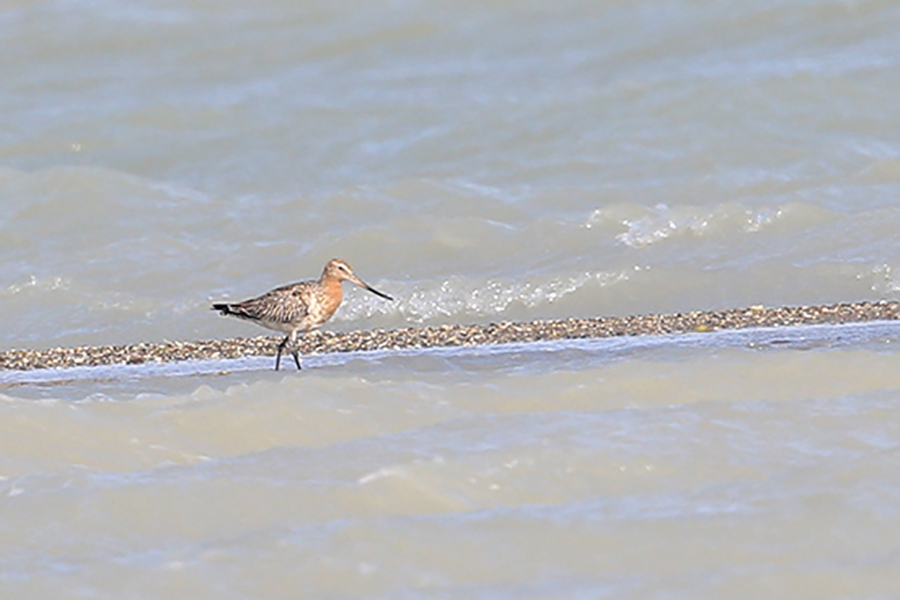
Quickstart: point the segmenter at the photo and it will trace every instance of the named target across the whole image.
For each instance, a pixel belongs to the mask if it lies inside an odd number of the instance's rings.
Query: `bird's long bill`
[[[361,280],[357,279],[354,283],[356,283],[362,287],[376,295],[388,300],[393,301],[394,299],[390,296],[379,291],[373,288]]]
[[[390,296],[379,291],[373,288],[355,276],[349,279],[351,281],[376,295],[388,300],[393,301],[394,299]]]
[[[395,300],[390,296],[379,291],[364,283],[363,282],[363,287],[376,295],[391,301]]]

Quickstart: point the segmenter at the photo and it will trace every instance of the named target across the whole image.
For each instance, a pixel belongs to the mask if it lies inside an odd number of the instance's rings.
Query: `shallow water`
[[[281,2],[56,1],[8,2],[0,11],[4,92],[0,97],[0,343],[7,349],[256,335],[261,331],[208,311],[210,300],[243,298],[290,281],[314,277],[333,255],[347,259],[365,281],[397,298],[393,304],[350,287],[330,329],[522,320],[897,298],[900,212],[899,8],[887,1],[640,2]],[[304,372],[271,372],[271,359],[0,375],[0,592],[22,598],[321,598],[880,597],[900,596],[897,495],[899,354],[893,326],[881,325],[399,353],[308,357]]]

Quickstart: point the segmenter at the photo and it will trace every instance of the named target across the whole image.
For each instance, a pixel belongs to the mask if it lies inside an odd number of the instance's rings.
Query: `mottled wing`
[[[276,288],[258,297],[235,304],[230,305],[231,313],[239,317],[255,321],[277,324],[286,324],[297,323],[308,315],[309,306],[304,293],[305,283],[291,284]]]

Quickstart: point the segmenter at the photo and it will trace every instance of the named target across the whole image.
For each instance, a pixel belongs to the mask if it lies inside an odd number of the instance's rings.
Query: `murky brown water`
[[[289,281],[314,277],[333,255],[347,259],[367,282],[397,298],[393,304],[352,289],[330,327],[340,329],[612,315],[897,298],[900,216],[899,9],[880,1],[663,2],[277,2],[62,2],[13,2],[0,9],[4,92],[0,97],[0,340],[5,349],[244,336],[263,331],[213,314],[210,300],[244,298]],[[889,597],[898,595],[898,360],[891,327],[797,333],[788,343],[715,337],[696,343],[649,340],[309,358],[304,372],[270,372],[271,360],[33,375],[26,381],[5,374],[0,394],[0,596],[23,598],[596,598]]]

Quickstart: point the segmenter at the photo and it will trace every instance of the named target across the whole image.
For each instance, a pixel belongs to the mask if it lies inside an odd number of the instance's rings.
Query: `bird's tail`
[[[212,305],[212,309],[220,312],[223,316],[238,314],[232,309],[232,305],[225,303],[216,303]]]

